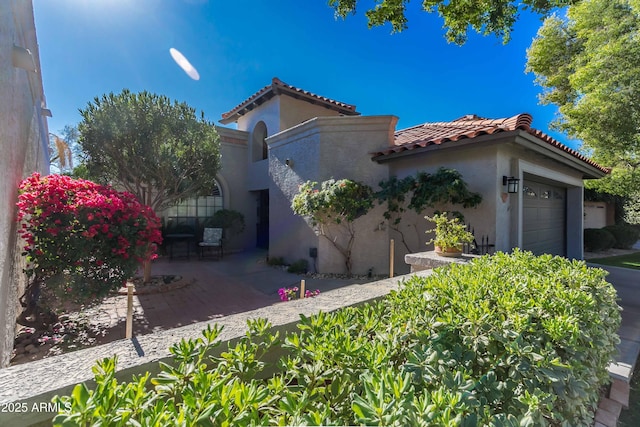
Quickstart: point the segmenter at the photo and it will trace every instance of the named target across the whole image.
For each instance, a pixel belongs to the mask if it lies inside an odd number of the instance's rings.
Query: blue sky
[[[534,84],[533,74],[525,74],[526,50],[542,21],[537,15],[523,13],[514,30],[511,42],[505,46],[497,37],[472,35],[463,47],[446,43],[440,17],[420,11],[420,2],[409,3],[409,30],[391,35],[389,26],[368,30],[363,8],[345,20],[336,19],[326,0],[92,0],[33,0],[45,93],[53,117],[49,119],[50,132],[58,132],[67,124],[76,124],[81,120],[78,111],[97,96],[126,88],[135,92],[146,90],[188,103],[218,125],[221,115],[270,82],[275,75],[288,84],[356,106],[363,115],[393,114],[399,117],[398,129],[425,122],[453,120],[466,114],[475,114],[489,118],[506,117],[525,112],[533,114],[533,125],[575,149],[578,143],[548,130],[557,109],[552,106],[539,106],[537,96],[542,89]],[[178,67],[169,54],[170,47],[181,51],[199,72],[201,80],[193,81]]]

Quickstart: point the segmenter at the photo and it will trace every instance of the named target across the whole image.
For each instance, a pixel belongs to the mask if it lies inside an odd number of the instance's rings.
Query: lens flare
[[[186,58],[181,52],[174,48],[170,48],[169,51],[171,56],[178,66],[183,69],[184,72],[191,78],[196,81],[200,79],[200,76],[197,70],[193,66]]]

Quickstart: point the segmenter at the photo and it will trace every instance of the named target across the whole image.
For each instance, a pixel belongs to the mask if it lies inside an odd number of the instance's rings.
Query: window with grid
[[[201,220],[212,217],[216,211],[223,209],[223,199],[220,187],[216,181],[216,183],[211,195],[191,198],[185,200],[173,206],[166,209],[163,216],[168,219],[177,218],[183,218],[187,217],[194,218]]]

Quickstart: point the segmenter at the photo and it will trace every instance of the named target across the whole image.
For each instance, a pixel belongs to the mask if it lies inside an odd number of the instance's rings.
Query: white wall
[[[607,226],[607,203],[603,202],[590,202],[586,201],[584,204],[584,228],[602,228]]]
[[[25,262],[16,247],[16,212],[17,190],[20,180],[37,170],[44,174],[48,173],[47,123],[40,110],[44,100],[32,4],[30,0],[0,0],[0,153],[0,168],[2,175],[0,182],[0,368],[8,365],[15,332],[15,320],[18,308],[18,297],[22,294],[26,279],[21,272]],[[37,72],[14,67],[12,54],[14,45],[31,51]]]

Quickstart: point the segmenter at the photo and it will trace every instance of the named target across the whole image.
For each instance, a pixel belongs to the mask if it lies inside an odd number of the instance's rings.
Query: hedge
[[[621,249],[629,249],[637,242],[640,237],[640,231],[635,227],[631,225],[625,224],[618,224],[604,227],[604,229],[612,234],[617,242],[612,246]]]
[[[609,231],[603,228],[601,229],[584,229],[584,246],[586,251],[593,252],[597,252],[610,249],[616,244],[616,239],[614,235]]]
[[[172,366],[161,363],[161,373],[151,381],[148,375],[123,383],[114,379],[115,359],[105,359],[96,366],[96,388],[78,384],[71,395],[55,399],[62,408],[70,407],[54,418],[54,425],[126,425],[295,425],[500,426],[591,425],[600,389],[608,380],[607,365],[614,354],[620,317],[615,290],[605,280],[605,271],[588,268],[584,262],[517,251],[478,259],[469,265],[455,265],[437,270],[427,278],[414,277],[405,282],[400,290],[377,302],[299,319],[298,331],[280,339],[265,320],[250,321],[248,335],[219,356],[207,356],[218,344],[219,326],[209,326],[201,339],[182,342],[171,347],[176,362]],[[275,375],[265,360],[266,353],[284,349],[288,354],[279,358]]]

